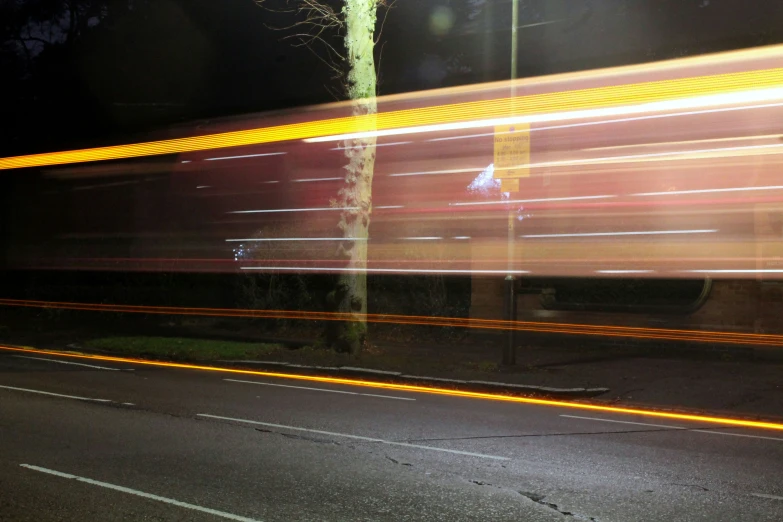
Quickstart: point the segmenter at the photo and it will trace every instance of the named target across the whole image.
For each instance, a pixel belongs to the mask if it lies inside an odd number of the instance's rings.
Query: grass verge
[[[126,356],[162,358],[174,360],[207,362],[205,361],[226,360],[257,359],[285,349],[282,345],[275,344],[180,338],[160,337],[107,337],[89,340],[84,344],[85,348]]]

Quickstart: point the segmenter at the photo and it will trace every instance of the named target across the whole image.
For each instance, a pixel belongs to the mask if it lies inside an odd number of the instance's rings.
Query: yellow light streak
[[[417,385],[400,384],[356,379],[316,376],[219,367],[193,364],[164,362],[124,357],[98,355],[38,349],[29,347],[0,346],[0,350],[109,362],[205,371],[314,382],[376,388],[388,390],[430,394],[486,400],[554,407],[605,412],[609,413],[638,415],[652,418],[671,419],[739,427],[783,431],[783,424],[770,421],[755,421],[735,418],[651,410],[638,408],[609,406],[593,403],[531,398],[498,394],[467,391]]]
[[[775,99],[783,97],[783,68],[743,72],[582,89],[509,98],[468,102],[386,112],[371,116],[356,117],[352,116],[207,135],[132,144],[11,157],[0,159],[0,170],[132,158],[297,140],[320,139],[331,140],[338,136],[369,132],[375,134],[387,131],[409,132],[435,125],[457,128],[471,128],[477,122],[491,122],[511,116],[518,117],[538,116],[543,121],[554,121],[561,117],[579,117],[579,111],[616,109],[628,106],[677,101],[672,107],[685,107],[718,104],[744,103],[752,99]],[[719,97],[709,102],[708,97]]]

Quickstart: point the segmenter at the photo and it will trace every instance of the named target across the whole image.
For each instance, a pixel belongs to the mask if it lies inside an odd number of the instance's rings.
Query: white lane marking
[[[13,357],[20,358],[43,361],[52,362],[62,364],[73,365],[94,368],[103,370],[116,371],[133,371],[133,369],[124,370],[124,369],[115,368],[93,365],[60,360],[47,358],[25,356],[21,355],[12,355]]]
[[[124,405],[129,406],[133,406],[135,405],[134,403],[126,402],[121,404]]]
[[[564,414],[559,417],[571,418],[596,421],[616,423],[636,425],[648,426],[660,428],[666,428],[680,430],[687,430],[687,428],[679,426],[664,425],[658,424],[636,422],[615,420],[581,416],[567,415]]]
[[[86,401],[100,402],[109,403],[114,401],[104,399],[88,398],[84,397],[67,395],[37,390],[15,387],[10,386],[0,385],[0,388],[31,393],[64,398]]]
[[[699,429],[693,429],[685,427],[647,423],[625,421],[605,419],[591,417],[567,415],[559,415],[562,417],[596,421],[627,424],[639,425],[662,428],[666,428],[674,430],[684,430],[692,432],[716,435],[730,436],[770,440],[781,442],[783,442],[783,438],[771,437],[746,434],[741,434],[718,431]]]
[[[70,474],[32,465],[24,464],[20,464],[21,467],[35,471],[67,479],[69,479],[112,490],[166,503],[172,505],[205,513],[232,520],[244,522],[261,522],[256,519],[252,519],[200,506],[179,501],[173,499],[152,494],[112,484]]]
[[[756,435],[744,434],[731,433],[727,432],[706,430],[693,429],[689,431],[709,434],[740,437],[753,438],[767,440],[772,440],[780,442],[783,442],[783,438],[760,436]]]
[[[372,394],[345,391],[328,389],[311,387],[298,386],[278,384],[254,381],[231,379],[225,378],[224,381],[231,382],[249,384],[270,386],[290,388],[335,393],[351,395],[366,396],[391,399],[414,401],[417,399],[403,397]]]
[[[447,449],[415,444],[391,441],[387,440],[341,433],[310,429],[292,426],[242,419],[233,418],[206,414],[197,414],[198,417],[210,418],[214,419],[258,425],[288,430],[305,432],[337,437],[347,438],[369,442],[373,442],[391,445],[415,448],[469,456],[507,461],[512,459],[506,457],[463,451]]]
[[[779,500],[783,501],[783,496],[779,496],[767,494],[755,493],[750,493],[751,496],[768,499]]]

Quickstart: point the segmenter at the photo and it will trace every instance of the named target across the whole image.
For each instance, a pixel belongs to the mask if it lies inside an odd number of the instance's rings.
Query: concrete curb
[[[273,361],[229,360],[217,362],[213,364],[229,364],[235,368],[246,368],[259,369],[279,372],[283,370],[291,370],[296,372],[313,376],[332,377],[363,377],[398,384],[423,385],[477,392],[505,393],[511,395],[535,396],[549,398],[590,398],[609,392],[609,388],[600,387],[592,388],[559,388],[478,380],[463,380],[405,374],[401,372],[396,372],[356,367],[343,366],[339,367],[317,366],[311,366]]]

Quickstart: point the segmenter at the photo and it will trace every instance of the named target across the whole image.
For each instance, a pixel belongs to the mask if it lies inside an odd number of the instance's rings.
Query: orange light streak
[[[499,394],[465,391],[425,386],[389,383],[356,379],[313,376],[200,365],[154,361],[124,357],[97,355],[54,351],[23,347],[0,346],[0,350],[92,360],[121,363],[237,374],[334,384],[368,387],[388,390],[430,394],[554,407],[624,414],[638,415],[654,418],[671,419],[750,428],[783,431],[783,424],[769,421],[755,421],[732,418],[649,410],[637,408],[615,407],[597,404],[513,396]]]
[[[214,134],[140,143],[11,157],[0,159],[0,170],[131,158],[209,150],[213,149],[328,137],[356,133],[463,123],[508,117],[541,115],[648,104],[662,101],[685,100],[689,98],[757,91],[783,86],[783,68],[770,69],[646,82],[539,94],[510,98],[477,101],[385,112],[376,115],[343,117]]]
[[[731,332],[669,329],[621,326],[498,320],[401,315],[393,314],[366,314],[366,320],[372,323],[456,327],[491,330],[507,330],[577,335],[584,335],[623,338],[699,342],[776,347],[783,346],[783,335]],[[344,313],[277,310],[207,308],[177,307],[38,301],[30,300],[0,299],[0,305],[40,308],[55,308],[86,311],[134,313],[222,317],[282,319],[321,321],[348,321],[355,320],[354,316]]]

